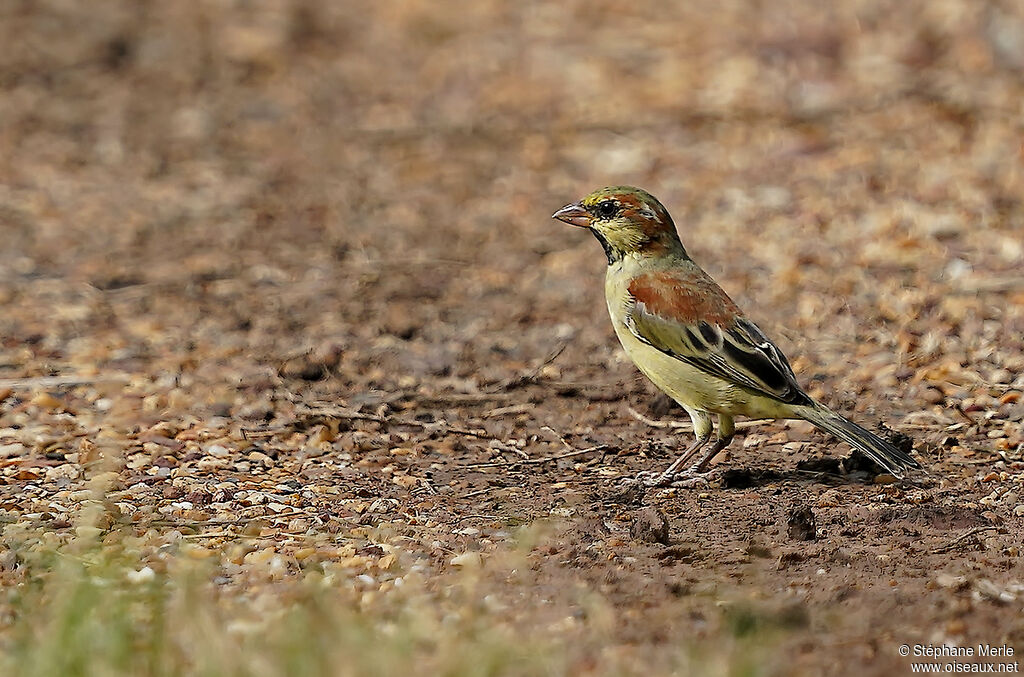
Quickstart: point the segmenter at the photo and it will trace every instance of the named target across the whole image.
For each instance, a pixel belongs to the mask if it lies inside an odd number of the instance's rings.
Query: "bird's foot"
[[[710,480],[717,474],[713,471],[708,471],[700,472],[688,470],[676,474],[668,479],[668,486],[676,488],[685,488],[706,487],[710,486]]]
[[[659,487],[690,488],[701,486],[705,487],[709,486],[709,479],[714,475],[713,471],[701,471],[692,467],[681,471],[654,472],[650,471],[641,472],[633,481],[649,488]]]
[[[662,473],[654,471],[642,471],[634,477],[630,477],[625,480],[627,484],[638,485],[645,487],[653,487],[660,486],[659,482],[665,473]]]

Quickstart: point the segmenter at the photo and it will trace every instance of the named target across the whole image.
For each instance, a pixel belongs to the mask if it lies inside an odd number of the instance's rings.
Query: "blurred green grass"
[[[260,609],[245,592],[221,592],[208,580],[203,563],[178,562],[171,573],[135,573],[131,553],[119,548],[91,548],[77,555],[73,547],[36,557],[32,566],[43,569],[7,593],[8,622],[3,634],[0,673],[28,677],[115,675],[196,675],[213,676],[328,675],[337,676],[420,674],[467,675],[564,674],[564,667],[550,648],[535,641],[521,643],[472,617],[453,621],[413,606],[393,614],[361,612],[326,586],[310,581],[286,588],[276,609]]]
[[[641,648],[625,652],[609,634],[613,609],[601,600],[592,600],[593,622],[582,623],[582,632],[559,632],[513,623],[500,609],[490,609],[479,597],[494,588],[479,585],[479,572],[465,572],[440,597],[422,589],[405,590],[383,605],[360,605],[324,576],[313,575],[300,582],[278,585],[268,608],[258,591],[218,586],[207,561],[172,556],[164,573],[141,568],[130,537],[99,541],[80,537],[64,545],[22,547],[7,540],[16,555],[23,582],[0,591],[0,674],[27,677],[145,676],[264,677],[291,675],[349,677],[421,674],[475,677],[506,675],[603,675],[666,674],[752,676],[771,673],[765,658],[786,628],[762,615],[756,627],[738,626],[726,611],[720,637],[699,647],[687,637],[678,638],[676,649],[654,656]]]

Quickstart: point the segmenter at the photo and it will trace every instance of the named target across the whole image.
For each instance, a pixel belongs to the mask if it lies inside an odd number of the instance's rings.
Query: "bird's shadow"
[[[818,483],[837,485],[880,484],[879,479],[886,471],[864,455],[854,451],[851,455],[841,458],[818,458],[799,461],[794,468],[782,471],[762,468],[732,468],[724,470],[720,476],[720,486],[725,489],[745,489],[761,487],[781,482]],[[903,479],[903,483],[921,485],[929,479],[925,477],[920,480]],[[889,477],[889,482],[895,482],[895,478]]]
[[[843,473],[836,471],[796,469],[780,471],[761,468],[730,468],[723,471],[719,477],[719,484],[722,489],[747,489],[764,487],[782,482],[811,483],[823,483],[839,485],[872,484],[874,475],[861,471]]]

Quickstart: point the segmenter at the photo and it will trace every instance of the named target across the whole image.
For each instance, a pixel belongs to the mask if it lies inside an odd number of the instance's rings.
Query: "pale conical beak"
[[[552,215],[553,218],[578,227],[590,227],[590,215],[582,205],[578,203],[572,203],[561,208]]]

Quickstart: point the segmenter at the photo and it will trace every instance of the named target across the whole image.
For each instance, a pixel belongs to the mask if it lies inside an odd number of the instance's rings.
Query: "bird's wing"
[[[785,356],[754,323],[744,317],[737,306],[713,280],[697,267],[687,269],[643,274],[632,279],[628,286],[625,321],[631,332],[642,341],[675,358],[697,367],[708,374],[783,402],[793,404],[810,404],[811,400],[801,389]]]

